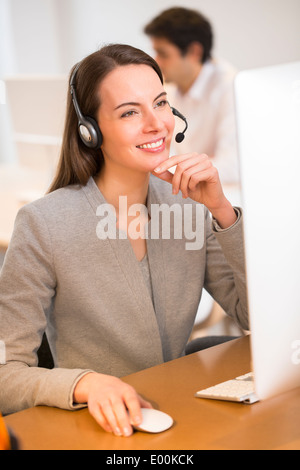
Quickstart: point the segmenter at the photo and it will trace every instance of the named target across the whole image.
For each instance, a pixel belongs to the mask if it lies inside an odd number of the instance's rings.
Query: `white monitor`
[[[296,387],[300,385],[300,62],[296,62],[238,73],[235,84],[236,109],[242,195],[242,204],[244,212],[244,227],[247,277],[251,333],[251,346],[256,395],[261,399],[265,399]]]

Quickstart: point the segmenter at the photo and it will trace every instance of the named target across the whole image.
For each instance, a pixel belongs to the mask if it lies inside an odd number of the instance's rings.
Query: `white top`
[[[178,145],[175,141],[172,149],[172,154],[183,154],[193,152],[204,153],[213,158],[214,166],[216,166],[223,184],[239,183],[236,134],[233,82],[236,72],[234,68],[225,61],[214,60],[204,63],[200,73],[193,85],[187,93],[183,95],[174,85],[166,84],[169,103],[184,115],[188,122],[188,128],[183,142]],[[176,132],[182,132],[185,123],[176,118]]]

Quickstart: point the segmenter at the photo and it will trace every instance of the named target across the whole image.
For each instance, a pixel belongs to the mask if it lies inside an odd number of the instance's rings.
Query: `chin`
[[[147,165],[148,169],[148,171],[152,172],[152,171],[169,158],[169,153],[165,153],[164,155],[156,156],[153,160],[149,162],[149,165]]]

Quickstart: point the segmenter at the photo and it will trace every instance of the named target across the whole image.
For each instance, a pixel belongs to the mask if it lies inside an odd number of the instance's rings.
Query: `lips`
[[[136,146],[138,147],[136,148],[147,150],[156,150],[162,147],[164,144],[165,139],[163,138],[160,139],[152,142],[151,142]]]

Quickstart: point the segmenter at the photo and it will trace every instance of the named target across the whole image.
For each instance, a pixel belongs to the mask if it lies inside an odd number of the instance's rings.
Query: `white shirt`
[[[165,88],[168,94],[168,100],[171,106],[174,107],[186,117],[188,124],[188,128],[185,134],[185,138],[181,144],[174,143],[171,150],[172,154],[183,154],[193,152],[204,153],[211,157],[214,165],[218,169],[221,181],[226,184],[237,183],[239,179],[234,101],[233,82],[236,71],[231,65],[224,61],[218,60],[212,60],[203,64],[200,74],[188,92],[183,95],[173,84],[166,84]],[[184,130],[184,122],[176,117],[175,134]]]

